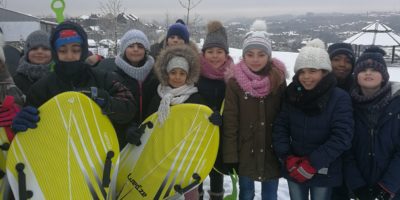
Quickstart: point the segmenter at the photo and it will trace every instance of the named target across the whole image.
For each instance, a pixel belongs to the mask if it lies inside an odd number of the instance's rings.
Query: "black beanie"
[[[358,59],[355,66],[354,73],[356,77],[358,73],[368,68],[372,68],[377,71],[379,71],[382,75],[382,76],[384,83],[388,82],[389,78],[390,77],[388,72],[387,69],[386,63],[383,57],[386,53],[384,50],[376,46],[372,46],[364,51]]]
[[[328,53],[331,60],[332,60],[332,58],[338,55],[343,54],[347,56],[351,61],[352,66],[354,66],[355,61],[355,57],[354,52],[352,48],[351,44],[347,43],[337,43],[330,45],[328,48]]]

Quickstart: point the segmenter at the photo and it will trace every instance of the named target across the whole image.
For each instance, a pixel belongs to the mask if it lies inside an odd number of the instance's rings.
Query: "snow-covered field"
[[[293,67],[298,54],[299,53],[283,52],[279,52],[273,51],[272,56],[277,58],[284,62],[287,68],[288,73],[287,82],[291,82],[291,79],[294,74]],[[287,183],[286,179],[282,178],[279,181],[278,196],[278,200],[290,200]],[[390,80],[393,81],[400,82],[400,68],[396,67],[387,67],[390,75]],[[239,49],[229,48],[230,54],[236,64],[240,59],[243,50]],[[232,190],[232,186],[231,181],[229,176],[224,176],[224,183],[225,195],[231,194]],[[259,200],[261,199],[260,193],[261,195],[261,186],[260,182],[256,182],[255,187],[255,191],[256,195],[254,199]],[[204,183],[204,192],[209,190],[209,179],[207,178]],[[205,193],[204,199],[209,199],[208,193],[206,192]]]

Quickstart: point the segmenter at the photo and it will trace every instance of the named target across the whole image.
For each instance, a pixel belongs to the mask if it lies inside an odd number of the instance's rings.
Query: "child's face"
[[[187,72],[180,68],[175,68],[168,72],[168,84],[173,88],[177,88],[182,86],[186,84],[187,76],[188,76]]]
[[[340,54],[335,56],[331,59],[332,70],[336,77],[340,79],[344,79],[349,75],[351,74],[352,66],[351,60],[344,54]]]
[[[204,53],[204,57],[211,66],[216,69],[220,68],[226,61],[228,57],[227,56],[226,51],[225,53],[224,49],[217,47],[213,47],[211,48],[207,48]]]
[[[81,56],[82,51],[81,47],[79,43],[70,43],[68,44],[62,45],[57,51],[58,59],[61,61],[68,62],[79,61]]]
[[[372,68],[366,68],[366,69],[358,73],[357,78],[357,82],[361,88],[361,89],[374,90],[379,90],[381,86],[381,84],[383,80],[382,74],[378,71]]]
[[[312,90],[320,81],[325,75],[326,74],[323,70],[319,69],[311,68],[302,68],[304,69],[300,69],[298,73],[299,73],[299,80],[302,86],[307,90]]]
[[[140,62],[144,58],[145,54],[145,49],[143,45],[139,43],[135,43],[128,46],[125,51],[125,55],[128,60],[131,64],[136,64]]]
[[[178,45],[185,44],[185,41],[180,37],[176,35],[173,35],[167,38],[167,46],[173,46]]]
[[[30,50],[28,54],[28,59],[30,63],[35,64],[46,64],[50,63],[51,59],[51,50],[47,48],[41,47],[35,47]]]
[[[244,58],[243,59],[245,63],[250,70],[254,72],[258,72],[262,70],[266,65],[269,59],[267,53],[259,49],[250,49],[244,54]]]

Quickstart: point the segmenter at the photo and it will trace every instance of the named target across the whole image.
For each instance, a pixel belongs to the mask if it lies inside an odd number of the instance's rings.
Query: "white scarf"
[[[197,87],[194,86],[194,84],[186,85],[186,84],[178,88],[172,88],[169,86],[164,86],[160,84],[159,83],[157,90],[158,93],[161,98],[161,101],[158,110],[158,120],[161,125],[162,125],[167,118],[169,114],[171,105],[175,105],[180,104],[186,101],[190,96],[198,91]]]

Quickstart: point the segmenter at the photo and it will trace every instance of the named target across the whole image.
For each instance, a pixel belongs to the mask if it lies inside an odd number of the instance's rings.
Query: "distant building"
[[[13,43],[17,42],[24,41],[31,32],[38,30],[43,30],[50,33],[52,28],[54,28],[57,24],[57,23],[40,19],[36,17],[26,14],[21,13],[3,8],[0,8],[0,26],[3,31],[5,41],[9,43]]]

